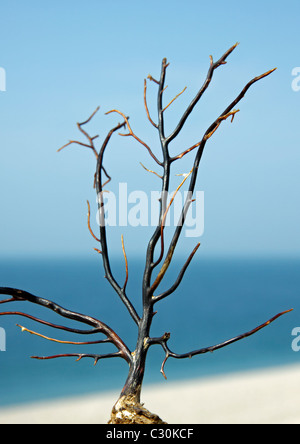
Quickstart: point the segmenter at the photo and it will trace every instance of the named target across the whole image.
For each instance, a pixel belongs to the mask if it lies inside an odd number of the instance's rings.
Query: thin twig
[[[200,243],[198,243],[188,258],[181,270],[176,280],[172,286],[170,288],[159,295],[155,296],[152,296],[152,301],[155,303],[163,299],[173,293],[177,289],[181,282],[185,273],[185,272],[189,265],[192,259],[200,246]]]
[[[154,123],[154,122],[151,118],[147,103],[146,92],[147,94],[147,82],[145,78],[144,80],[144,104],[146,112],[148,119],[153,126],[157,129],[158,127],[158,125]]]
[[[149,146],[137,136],[136,135],[132,130],[132,129],[128,121],[128,119],[121,111],[114,109],[109,111],[105,114],[107,115],[114,112],[117,113],[123,117],[126,123],[129,132],[130,133],[126,134],[119,133],[119,135],[124,136],[131,136],[134,138],[147,149],[152,158],[154,159],[157,164],[161,166],[162,165],[161,163],[156,157],[153,153]]]
[[[173,98],[170,102],[162,111],[163,113],[176,99],[186,91],[187,87],[185,87],[182,91]]]
[[[91,148],[91,146],[82,142],[74,140],[70,140],[70,141],[58,149],[57,152],[59,152],[68,146],[72,144],[77,144],[84,147]]]
[[[90,223],[90,204],[88,200],[87,199],[88,213],[87,222],[88,228],[93,238],[98,242],[100,242],[100,239],[96,237],[91,228]]]
[[[155,266],[161,261],[164,253],[164,236],[163,234],[165,223],[166,218],[169,210],[174,200],[176,195],[185,182],[191,174],[193,170],[193,169],[187,174],[186,174],[184,178],[173,194],[163,216],[161,224],[161,253],[159,258],[155,264]],[[150,291],[153,295],[153,293],[158,286],[166,272],[171,262],[172,257],[173,253],[168,255],[159,273],[158,274],[156,279],[152,285]]]
[[[89,354],[79,354],[75,353],[67,354],[61,354],[50,356],[41,357],[39,356],[31,356],[32,359],[43,360],[48,360],[65,357],[77,357],[76,361],[79,361],[84,358],[90,358],[94,359],[94,365],[96,365],[97,364],[99,360],[104,359],[118,357],[122,357],[120,353],[116,352],[117,353],[111,353],[103,355]]]
[[[97,107],[96,109],[87,120],[81,123],[77,123],[77,127],[88,140],[90,144],[86,144],[79,141],[73,140],[71,140],[66,144],[57,150],[57,152],[59,152],[63,149],[72,144],[78,144],[78,145],[90,148],[94,153],[97,159],[98,155],[98,154],[96,149],[94,145],[94,140],[100,136],[97,135],[93,137],[92,137],[81,127],[84,125],[90,122],[91,120],[101,107]]]
[[[208,140],[214,133],[218,128],[220,126],[221,122],[225,120],[230,116],[231,116],[231,123],[233,122],[235,115],[241,110],[237,109],[239,110],[235,110],[231,111],[224,115],[222,115],[217,119],[215,128],[207,134],[204,136],[205,140]]]
[[[148,172],[152,173],[158,177],[158,178],[163,179],[163,176],[161,176],[157,173],[154,171],[147,168],[140,162],[140,165]]]
[[[212,130],[209,129],[213,126],[210,126],[210,127],[205,133],[201,141],[197,143],[191,147],[180,154],[176,156],[171,159],[172,162],[181,158],[201,145],[204,141],[206,142],[215,132],[219,127],[220,126],[222,121],[226,120],[227,118],[231,116],[231,123],[232,123],[236,113],[240,111],[239,108],[238,110],[234,110],[224,115],[223,114],[219,116],[216,120]]]
[[[155,83],[159,85],[160,82],[158,81],[149,74],[147,77],[148,80],[149,78],[149,80],[154,82]]]
[[[127,285],[128,279],[128,263],[126,254],[125,249],[123,235],[121,235],[122,249],[124,257],[125,262],[125,266],[126,276],[125,281],[123,287],[123,291],[125,291]]]
[[[98,106],[95,110],[90,116],[88,119],[83,122],[78,124],[78,125],[82,126],[90,122],[91,120],[99,110],[100,108],[100,106]]]
[[[105,343],[109,343],[113,342],[111,340],[107,338],[107,339],[95,341],[81,342],[67,341],[59,340],[45,336],[41,334],[34,331],[30,330],[25,327],[20,325],[21,324],[15,324],[19,327],[20,327],[22,332],[27,332],[33,335],[35,335],[44,339],[49,340],[49,341],[63,344],[82,345],[100,344]]]
[[[54,324],[44,320],[40,319],[28,314],[22,312],[12,311],[10,312],[2,312],[1,311],[0,316],[5,316],[9,315],[26,317],[27,318],[34,321],[50,327],[53,328],[66,331],[73,333],[84,335],[89,335],[93,334],[102,333],[102,330],[97,328],[93,328],[92,330],[82,330]],[[0,303],[4,303],[7,301],[1,301]],[[17,300],[13,299],[14,303]]]

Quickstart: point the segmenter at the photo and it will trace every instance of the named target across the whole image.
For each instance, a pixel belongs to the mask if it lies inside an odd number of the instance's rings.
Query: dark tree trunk
[[[132,362],[130,365],[128,376],[125,384],[118,400],[112,410],[111,417],[109,423],[112,424],[164,424],[165,422],[157,415],[152,413],[145,408],[141,402],[141,392],[145,371],[146,360],[149,347],[148,338],[149,340],[149,334],[153,312],[151,304],[147,304],[144,308],[144,315],[140,322],[138,339],[136,349],[132,354]]]

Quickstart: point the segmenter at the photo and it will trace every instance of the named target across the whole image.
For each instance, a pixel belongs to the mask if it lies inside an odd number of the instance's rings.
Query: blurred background
[[[7,76],[0,97],[0,285],[21,288],[71,309],[97,317],[114,328],[133,350],[136,337],[135,326],[105,279],[100,256],[92,250],[98,246],[87,229],[87,198],[91,203],[91,224],[97,234],[95,192],[93,188],[95,157],[89,149],[73,145],[57,154],[57,150],[71,139],[84,141],[75,124],[84,121],[100,105],[100,110],[87,128],[91,135],[99,134],[98,145],[121,118],[115,114],[105,115],[110,109],[118,109],[129,116],[132,129],[161,157],[157,133],[147,120],[143,102],[144,79],[149,75],[159,78],[162,58],[168,58],[165,105],[187,85],[187,89],[165,113],[167,135],[175,128],[180,117],[203,83],[209,66],[209,54],[216,60],[236,42],[241,42],[226,63],[215,71],[212,83],[171,148],[172,155],[178,154],[200,140],[208,127],[252,78],[277,66],[273,74],[252,86],[238,106],[240,110],[233,122],[225,121],[207,144],[201,163],[196,189],[204,192],[204,234],[199,238],[182,237],[164,284],[168,288],[197,242],[201,245],[178,291],[159,305],[153,326],[153,337],[171,331],[170,347],[178,353],[215,344],[252,329],[281,311],[291,308],[295,310],[254,336],[211,355],[167,363],[166,372],[170,380],[185,379],[252,368],[299,363],[300,355],[292,350],[292,329],[299,326],[300,243],[299,228],[299,115],[300,95],[297,78],[300,72],[298,19],[300,10],[299,1],[274,2],[202,1],[89,1],[84,3],[74,0],[44,2],[12,0],[1,5],[0,24],[1,47],[0,66]],[[66,340],[71,337],[19,318],[0,317],[0,326],[6,330],[6,352],[0,352],[0,406],[23,402],[100,391],[123,386],[128,369],[118,360],[102,361],[95,368],[89,360],[76,363],[69,359],[42,362],[30,360],[30,356],[74,352],[74,348],[48,342],[19,331],[16,322],[44,334]],[[112,178],[109,189],[117,194],[119,183],[127,183],[128,192],[139,190],[149,193],[160,188],[160,179],[142,169],[140,162],[159,173],[159,169],[146,150],[131,137],[122,138],[115,134],[106,153],[105,164]],[[125,276],[121,239],[123,233],[129,264],[128,296],[141,311],[141,284],[146,248],[154,227],[116,227],[108,228],[109,249],[113,272],[121,283]],[[159,372],[164,353],[154,347],[149,356],[147,382],[165,383]],[[190,171],[194,157],[191,153],[173,166],[171,189],[176,189],[182,179],[175,175]],[[13,308],[58,323],[60,319],[40,308],[16,303]],[[156,84],[150,81],[147,91],[148,103],[152,118],[156,121]],[[170,239],[172,227],[165,235]]]

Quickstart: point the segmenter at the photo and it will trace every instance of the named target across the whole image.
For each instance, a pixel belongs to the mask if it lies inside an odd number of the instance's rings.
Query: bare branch
[[[102,340],[95,341],[81,342],[67,341],[59,340],[45,336],[41,334],[31,330],[19,324],[15,324],[19,327],[20,327],[22,332],[27,332],[31,334],[53,342],[64,344],[81,345],[101,344],[104,343],[110,343],[112,342],[109,338]]]
[[[107,325],[101,321],[92,317],[68,310],[53,302],[49,300],[35,296],[28,292],[21,290],[8,287],[0,287],[0,294],[4,294],[9,295],[13,297],[15,301],[26,301],[42,306],[51,310],[63,317],[92,326],[97,329],[99,333],[103,333],[116,347],[120,352],[122,356],[127,362],[131,362],[132,359],[130,350],[128,348],[118,335]]]
[[[199,247],[200,247],[200,243],[198,243],[188,258],[181,270],[176,280],[172,286],[166,291],[156,296],[152,296],[152,301],[155,303],[163,299],[171,294],[177,289],[181,282],[186,270]]]
[[[160,338],[149,339],[149,345],[158,344],[162,346],[166,353],[166,355],[162,365],[161,372],[166,379],[164,368],[167,359],[170,357],[177,359],[191,358],[196,355],[203,354],[217,350],[225,347],[233,343],[250,336],[256,333],[273,322],[280,317],[289,312],[293,311],[293,309],[288,310],[278,314],[262,324],[250,331],[237,336],[233,338],[216,345],[192,351],[188,353],[181,354],[173,353],[166,344],[169,339],[171,334],[167,333]]]
[[[167,144],[165,142],[164,120],[163,107],[163,94],[166,88],[165,85],[166,70],[169,65],[166,58],[165,57],[162,61],[161,73],[159,85],[157,101],[158,115],[158,127],[160,139],[161,141],[164,158],[164,163],[165,163],[164,167],[166,167],[167,156],[168,152]]]
[[[0,301],[0,304],[9,303],[9,302],[13,302],[16,300],[14,298],[10,298],[8,299],[7,299]]]
[[[100,108],[101,107],[97,107],[96,109],[89,118],[85,121],[81,123],[77,123],[77,125],[78,129],[83,133],[90,143],[90,146],[94,153],[97,159],[98,154],[94,146],[94,142],[93,144],[94,139],[98,137],[99,136],[91,137],[82,127],[82,126],[90,122],[91,120],[98,111]]]
[[[179,133],[183,127],[187,119],[202,96],[208,87],[212,79],[215,70],[221,65],[225,64],[225,61],[229,55],[233,52],[233,50],[237,47],[238,43],[230,48],[217,62],[213,63],[212,57],[210,57],[210,67],[208,71],[207,76],[203,85],[198,92],[184,113],[177,126],[171,135],[167,139],[168,142],[171,142]]]
[[[240,111],[239,109],[237,110],[235,110],[231,111],[224,115],[221,115],[217,120],[214,129],[204,136],[205,140],[208,140],[214,133],[218,128],[223,120],[226,120],[230,115],[231,117],[231,124],[233,121],[236,113]]]
[[[162,165],[164,169],[163,173],[161,191],[159,217],[157,226],[151,238],[148,243],[147,249],[146,260],[143,279],[143,305],[151,303],[151,299],[152,295],[150,290],[151,286],[151,280],[154,267],[155,269],[154,256],[154,252],[157,244],[161,236],[161,227],[162,219],[166,209],[166,196],[169,189],[170,175],[170,158],[164,132],[164,118],[162,102],[163,102],[163,93],[165,89],[165,82],[167,63],[167,59],[163,58],[161,66],[160,82],[156,81],[159,86],[157,96],[158,124],[158,131],[160,139],[163,157],[163,163]]]
[[[232,123],[236,113],[240,111],[241,110],[234,110],[225,114],[221,114],[216,120],[213,125],[211,125],[207,131],[205,133],[201,141],[197,143],[191,147],[180,154],[176,156],[171,159],[172,162],[181,158],[193,150],[201,145],[202,143],[207,141],[214,133],[219,127],[220,126],[222,121],[226,120],[227,118],[231,116],[231,123]]]
[[[88,200],[87,199],[88,211],[88,221],[87,219],[88,228],[92,236],[96,241],[100,242],[100,238],[99,240],[94,234],[91,228],[90,223],[90,204]]]
[[[139,325],[140,319],[133,305],[125,294],[125,289],[120,287],[113,275],[111,270],[107,243],[106,228],[104,214],[103,187],[102,181],[103,161],[105,151],[108,145],[108,143],[113,133],[117,131],[126,125],[128,126],[128,117],[122,114],[124,117],[124,122],[120,123],[109,132],[101,147],[97,161],[96,174],[96,178],[95,182],[98,199],[98,207],[100,223],[100,235],[101,251],[104,269],[106,274],[105,276],[126,307],[129,313],[137,325]]]
[[[72,144],[77,144],[84,147],[91,148],[91,146],[82,142],[74,140],[70,140],[70,141],[57,150],[57,152],[59,152],[68,146]]]
[[[176,99],[186,91],[187,87],[185,87],[182,91],[173,98],[169,103],[162,111],[163,113]]]
[[[100,106],[98,106],[88,119],[81,123],[78,123],[79,126],[82,126],[90,122],[91,120],[99,110],[100,108]]]
[[[152,125],[156,128],[158,128],[158,125],[154,123],[150,116],[149,110],[148,108],[146,96],[147,88],[147,82],[145,78],[144,83],[144,104],[146,112],[148,119]]]
[[[95,328],[91,330],[82,330],[54,324],[22,312],[12,311],[10,312],[4,312],[0,313],[0,316],[8,316],[6,315],[20,316],[25,317],[34,321],[53,328],[62,330],[77,334],[88,335],[93,334],[102,333],[101,329]],[[0,303],[5,303],[5,301],[1,301]],[[14,299],[10,300],[13,301],[17,301]]]
[[[270,70],[263,74],[254,78],[250,81],[246,85],[241,92],[234,100],[214,122],[210,126],[205,133],[200,143],[196,145],[198,148],[195,158],[193,167],[193,171],[191,177],[188,192],[188,196],[184,205],[182,209],[181,218],[181,223],[178,224],[172,239],[170,243],[169,249],[167,257],[172,258],[173,254],[183,227],[188,209],[191,202],[190,196],[193,194],[195,186],[198,173],[199,164],[207,141],[219,126],[222,121],[230,116],[233,118],[237,111],[232,109],[242,100],[248,90],[254,83],[267,76],[274,72],[276,68],[271,70]],[[171,159],[173,161],[186,153],[182,153],[182,154]]]
[[[166,209],[162,219],[161,226],[161,253],[159,258],[155,264],[154,266],[156,266],[162,259],[164,252],[164,238],[163,233],[167,214],[174,200],[176,195],[185,182],[191,174],[193,170],[193,169],[187,174],[186,174],[184,178],[180,184],[175,191]],[[163,278],[171,262],[171,261],[173,254],[174,253],[170,254],[170,250],[169,253],[165,260],[165,261],[156,279],[152,285],[150,291],[153,295],[153,293]]]
[[[31,356],[32,359],[43,360],[47,360],[65,357],[77,357],[76,361],[79,361],[84,358],[90,358],[94,359],[94,365],[96,365],[97,364],[99,360],[103,359],[119,357],[123,357],[122,356],[120,352],[115,352],[117,353],[111,353],[103,355],[91,354],[61,354],[50,356],[43,357],[35,356]]]
[[[155,79],[150,75],[148,75],[147,78],[148,79],[151,81],[152,81],[157,84],[159,85],[160,82]]]
[[[158,177],[158,178],[163,179],[163,176],[161,176],[157,173],[154,171],[147,168],[140,162],[140,165],[148,172],[152,173]]]
[[[127,285],[128,279],[128,263],[126,254],[125,249],[123,235],[121,237],[122,246],[123,256],[124,254],[125,266],[126,276],[125,281],[123,287],[123,291],[125,291]]]
[[[87,120],[81,123],[77,123],[77,127],[88,140],[90,144],[86,144],[79,141],[73,140],[70,141],[66,144],[57,150],[57,152],[59,152],[66,147],[72,144],[78,144],[78,145],[90,148],[94,153],[97,159],[98,155],[98,154],[96,149],[94,145],[94,140],[100,136],[97,135],[93,137],[92,137],[81,127],[84,125],[90,122],[91,120],[101,107],[97,107],[96,109]]]
[[[102,184],[103,187],[107,185],[111,180],[111,178],[108,174],[106,170],[102,164],[102,169],[107,178],[107,181]],[[95,175],[95,181],[96,179],[96,173]]]
[[[123,117],[126,123],[127,127],[129,131],[129,134],[122,134],[120,133],[121,136],[131,136],[134,138],[147,149],[152,158],[154,159],[157,164],[161,166],[162,165],[161,163],[156,157],[153,153],[149,146],[144,142],[137,136],[135,134],[132,130],[130,125],[129,124],[128,119],[123,113],[118,110],[114,110],[116,109],[109,111],[106,113],[107,115],[114,112],[117,113]]]

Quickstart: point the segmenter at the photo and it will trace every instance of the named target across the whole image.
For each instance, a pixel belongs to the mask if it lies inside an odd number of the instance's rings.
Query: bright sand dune
[[[232,423],[300,424],[300,364],[291,366],[253,371],[184,382],[177,381],[176,383],[164,382],[160,385],[144,387],[142,400],[148,409],[158,414],[163,419],[171,424]],[[48,401],[20,406],[0,409],[0,424],[36,424],[75,423],[84,424],[106,423],[109,417],[112,406],[118,396],[117,392],[60,400]]]

